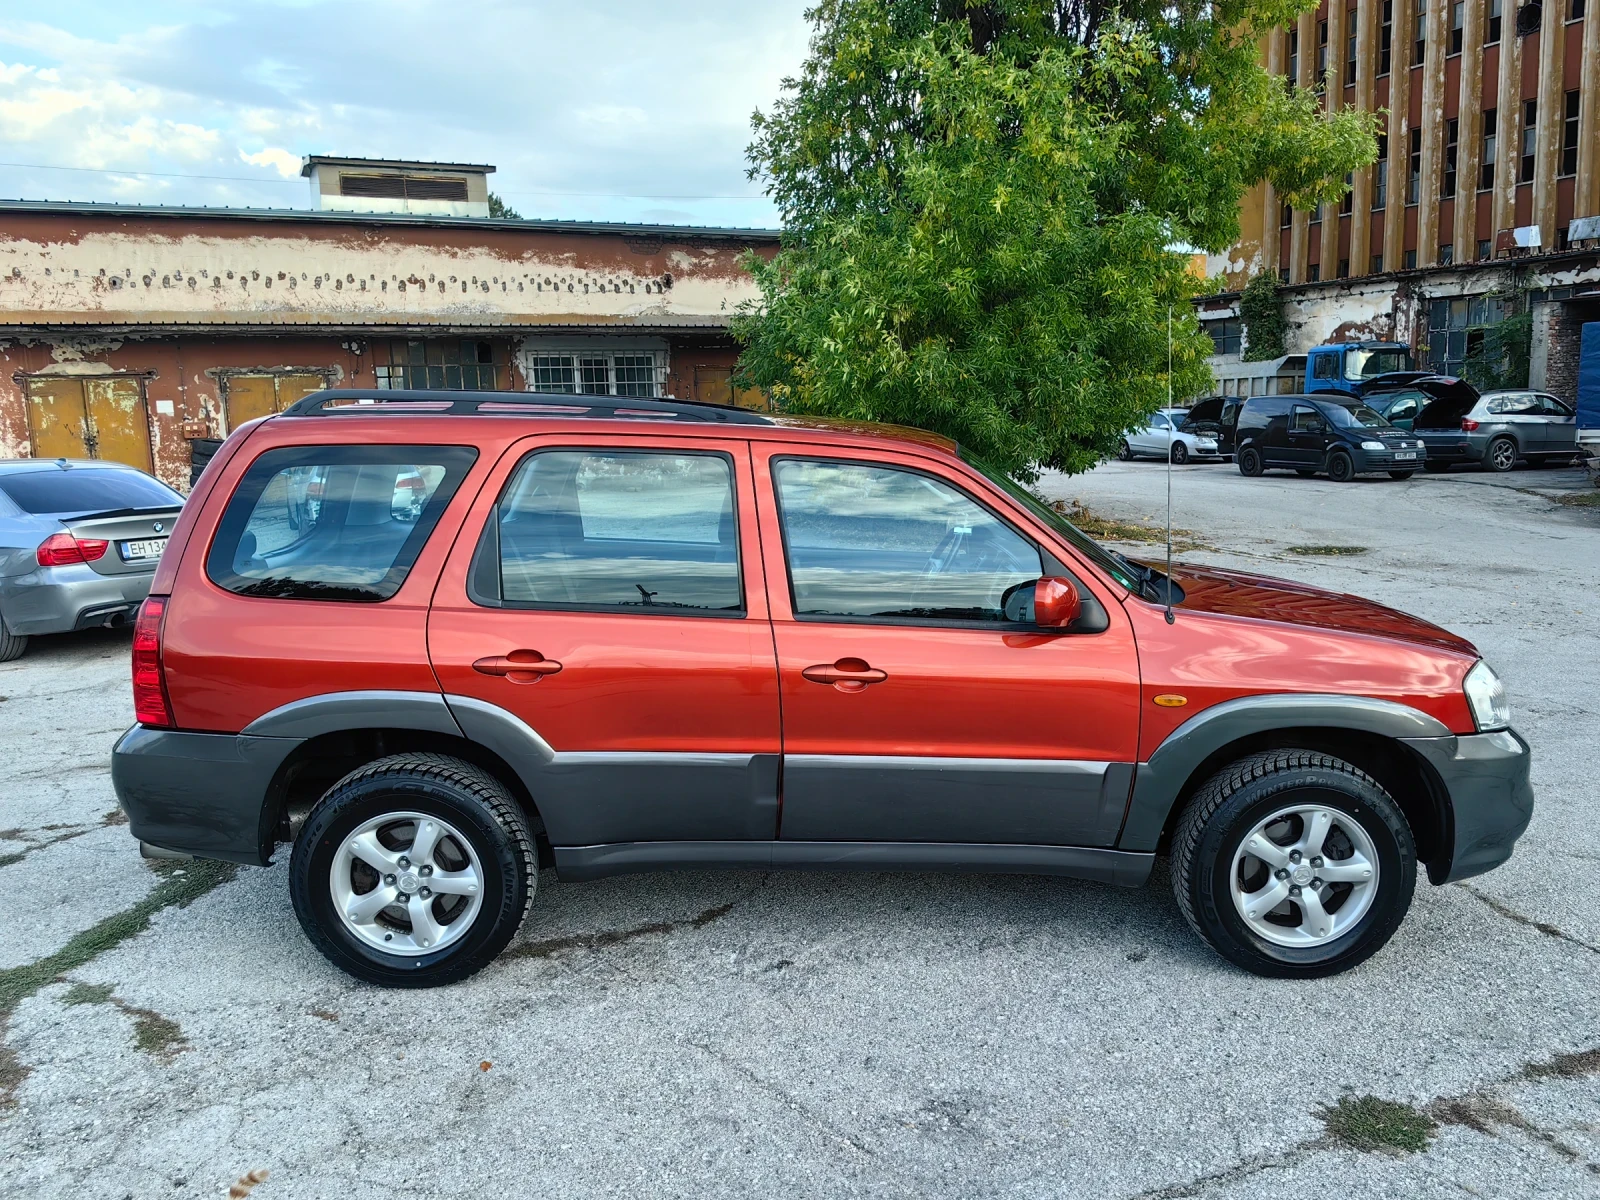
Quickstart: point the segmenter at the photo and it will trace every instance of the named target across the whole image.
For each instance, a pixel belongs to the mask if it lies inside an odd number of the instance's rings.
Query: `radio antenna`
[[[1167,320],[1167,331],[1168,367],[1166,380],[1167,386],[1167,418],[1169,429],[1169,448],[1166,467],[1167,503],[1165,606],[1165,620],[1170,626],[1176,622],[1172,606],[1172,467],[1174,444],[1177,439],[1177,429],[1173,419],[1173,392],[1172,375],[1173,365],[1172,308],[1169,301]]]

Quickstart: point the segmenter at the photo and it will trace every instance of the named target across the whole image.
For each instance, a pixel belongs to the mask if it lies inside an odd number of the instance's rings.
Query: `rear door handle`
[[[529,684],[538,682],[542,677],[560,672],[563,666],[560,662],[547,659],[537,651],[518,649],[507,655],[481,658],[473,662],[473,669],[483,674],[503,677],[512,683]]]
[[[804,678],[815,683],[832,685],[838,690],[844,692],[859,692],[869,685],[886,681],[888,677],[886,672],[873,668],[861,658],[842,658],[834,663],[815,665],[803,669],[801,673]]]

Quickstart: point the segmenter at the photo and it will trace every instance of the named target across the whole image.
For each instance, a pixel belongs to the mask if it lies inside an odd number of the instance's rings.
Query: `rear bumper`
[[[1402,739],[1430,764],[1447,791],[1451,830],[1449,863],[1430,863],[1429,876],[1436,885],[1482,874],[1506,861],[1531,819],[1534,802],[1530,779],[1530,748],[1514,731],[1507,731],[1456,737]]]
[[[266,866],[276,839],[276,806],[268,803],[273,779],[284,760],[301,739],[171,731],[134,726],[119,739],[112,753],[112,782],[133,836],[158,848],[201,857]]]
[[[1488,440],[1463,434],[1429,435],[1420,435],[1424,442],[1428,459],[1436,463],[1482,462]]]
[[[23,575],[0,578],[0,602],[7,628],[18,637],[67,632],[130,619],[148,594],[154,572],[103,576],[85,564],[61,567],[38,568]]]

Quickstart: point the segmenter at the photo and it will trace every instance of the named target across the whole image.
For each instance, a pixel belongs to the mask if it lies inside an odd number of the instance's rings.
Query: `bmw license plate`
[[[1397,461],[1404,460],[1414,460],[1416,457],[1416,451],[1407,451],[1403,452],[1397,452],[1394,456]]]
[[[160,557],[167,543],[166,538],[123,542],[120,546],[121,554],[124,561],[137,561],[155,559]]]

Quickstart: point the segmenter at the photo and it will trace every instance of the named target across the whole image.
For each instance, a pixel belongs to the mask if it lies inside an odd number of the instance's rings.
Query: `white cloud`
[[[241,149],[239,153],[242,160],[253,165],[274,168],[285,178],[299,177],[302,166],[302,158],[278,147],[269,147],[255,154],[247,153]]]

